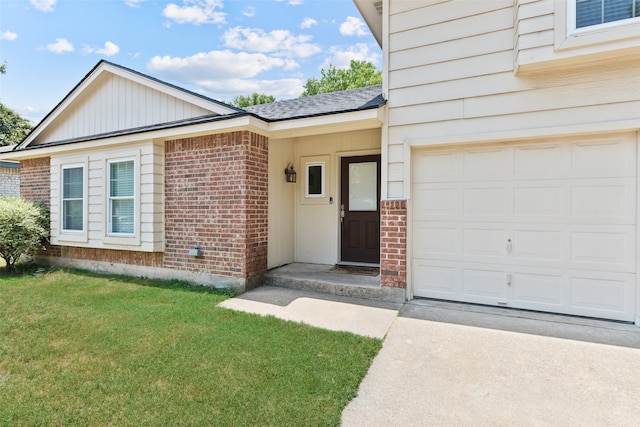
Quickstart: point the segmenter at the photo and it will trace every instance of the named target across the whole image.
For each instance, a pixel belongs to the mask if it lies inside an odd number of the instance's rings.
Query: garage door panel
[[[552,261],[559,262],[563,262],[563,242],[566,238],[566,233],[560,230],[549,230],[545,229],[531,230],[522,230],[516,229],[513,233],[512,245],[513,247],[513,256],[520,262],[524,259],[531,260],[537,262],[547,262]]]
[[[565,211],[564,206],[566,198],[563,186],[558,184],[553,184],[546,186],[541,186],[535,183],[536,186],[529,187],[522,184],[514,188],[514,207],[513,211],[515,216],[524,217],[528,216],[537,217],[541,216],[548,217],[552,217],[558,219],[563,217]]]
[[[573,186],[571,192],[571,211],[570,213],[573,218],[582,218],[594,221],[604,220],[625,223],[634,223],[635,219],[635,196],[636,188],[634,179],[608,179],[610,180],[592,181],[581,181]]]
[[[635,176],[636,162],[636,145],[633,138],[609,137],[611,138],[602,138],[576,141],[571,144],[571,172],[573,177],[610,177]]]
[[[514,146],[514,175],[521,178],[538,177],[565,177],[569,168],[569,151],[565,144],[542,144],[541,143],[518,146]]]
[[[563,290],[565,288],[563,275],[524,273],[512,273],[513,299],[518,307],[544,311],[561,310],[563,303]]]
[[[614,266],[623,268],[623,271],[634,272],[635,268],[635,236],[629,231],[621,230],[617,232],[614,231],[574,232],[570,233],[571,243],[571,261],[581,263],[599,264],[598,268],[611,270]]]
[[[469,188],[463,190],[463,215],[468,216],[494,216],[496,220],[505,216],[505,212],[508,207],[508,198],[507,194],[508,189],[503,186],[499,187]]]
[[[558,141],[500,144],[492,146],[432,149],[414,153],[412,174],[419,179],[412,186],[413,250],[412,282],[414,295],[621,320],[633,320],[636,309],[637,220],[636,135],[559,140]]]
[[[596,317],[605,317],[620,320],[630,320],[634,312],[633,307],[635,292],[635,275],[617,275],[619,276],[596,277],[572,277],[570,283],[570,305],[574,314]]]
[[[421,258],[426,258],[435,255],[454,255],[460,253],[459,242],[458,236],[460,232],[459,227],[436,226],[417,223],[414,229],[415,240],[414,249],[415,256]]]
[[[497,228],[493,229],[487,228],[465,228],[463,231],[463,255],[468,256],[497,257],[505,257],[507,250],[507,231],[503,228]]]
[[[505,294],[506,290],[504,286],[507,279],[503,268],[499,266],[494,269],[488,269],[492,266],[483,266],[483,269],[463,268],[462,275],[462,284],[463,296],[466,301],[479,303],[494,304],[506,300]]]
[[[459,300],[462,295],[460,289],[460,281],[458,271],[458,267],[451,265],[433,265],[432,263],[416,261],[413,266],[414,288],[414,293],[427,297],[454,300]]]

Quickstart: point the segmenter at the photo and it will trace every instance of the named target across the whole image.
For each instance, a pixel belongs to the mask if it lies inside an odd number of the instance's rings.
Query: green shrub
[[[21,256],[29,254],[41,247],[43,239],[49,236],[48,215],[44,207],[19,197],[1,197],[0,202],[0,257],[5,261],[7,270],[11,271]]]

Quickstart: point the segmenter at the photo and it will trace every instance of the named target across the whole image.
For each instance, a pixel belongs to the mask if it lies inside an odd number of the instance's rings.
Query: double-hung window
[[[131,159],[123,161],[108,161],[108,230],[109,234],[128,235],[135,235],[135,161]]]
[[[84,231],[85,207],[85,191],[84,166],[62,166],[62,231],[80,232]]]
[[[605,26],[611,23],[622,23],[622,21],[634,20],[640,16],[640,0],[569,0],[569,5],[576,8],[570,11],[569,17],[571,26],[575,31],[596,26]]]

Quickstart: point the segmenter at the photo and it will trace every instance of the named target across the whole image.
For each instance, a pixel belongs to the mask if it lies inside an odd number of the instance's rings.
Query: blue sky
[[[279,99],[295,98],[300,94],[307,79],[320,76],[320,69],[332,64],[339,68],[348,66],[351,59],[372,61],[381,69],[381,50],[351,0],[0,0],[0,63],[7,63],[7,74],[0,76],[0,101],[36,124],[83,78],[100,59],[105,59],[213,98],[227,101],[238,95],[248,95],[254,92],[270,94]]]

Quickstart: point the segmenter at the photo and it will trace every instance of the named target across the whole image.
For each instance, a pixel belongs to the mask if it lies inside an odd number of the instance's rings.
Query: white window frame
[[[136,157],[125,157],[127,158],[108,159],[106,163],[106,187],[106,224],[107,236],[124,237],[131,237],[138,234],[138,213],[139,193],[138,186],[139,162]],[[127,197],[127,199],[132,198],[133,200],[133,232],[131,233],[116,232],[112,231],[112,201],[117,199],[112,197],[111,196],[111,164],[133,162],[133,197]],[[124,198],[117,198],[118,200],[122,200]]]
[[[567,36],[576,35],[615,28],[627,25],[632,25],[640,23],[640,17],[637,17],[614,21],[580,28],[576,28],[577,2],[580,0],[567,0]]]
[[[60,165],[59,174],[60,190],[59,197],[59,233],[63,238],[65,240],[82,241],[86,241],[88,222],[88,170],[86,162],[80,163],[66,163]],[[82,177],[83,192],[82,199],[82,230],[65,229],[65,213],[64,180],[64,170],[77,169],[82,169],[83,176]]]
[[[137,151],[130,152],[121,154],[123,156],[115,157],[109,157],[104,160],[104,237],[103,242],[107,247],[111,245],[116,246],[120,245],[133,246],[140,246],[140,153]],[[127,162],[133,160],[133,233],[115,233],[111,231],[111,164],[116,163]]]
[[[305,198],[313,198],[320,199],[325,197],[326,189],[326,166],[325,162],[306,162],[305,165]],[[311,167],[321,166],[321,194],[309,194],[309,172]]]

